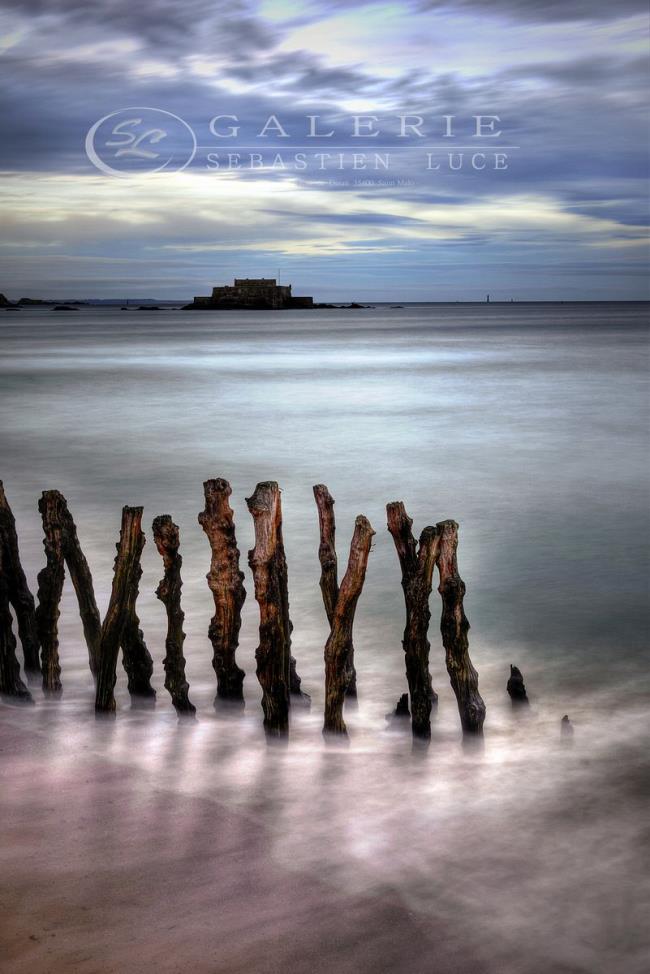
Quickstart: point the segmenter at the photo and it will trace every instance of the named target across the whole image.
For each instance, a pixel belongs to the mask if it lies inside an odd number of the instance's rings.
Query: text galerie
[[[490,139],[495,140],[502,134],[499,115],[475,115],[461,123],[455,115],[441,115],[435,128],[420,115],[398,115],[382,122],[376,115],[351,115],[335,129],[318,115],[306,115],[298,131],[295,118],[290,125],[272,114],[250,135],[235,114],[221,114],[213,117],[209,124],[210,133],[220,141],[213,146],[225,150],[207,153],[207,169],[285,169],[306,170],[311,165],[318,169],[389,170],[396,150],[417,147],[424,150],[419,157],[425,169],[435,171],[442,169],[504,170],[508,168],[508,155],[492,142],[491,151],[482,151]],[[460,147],[464,151],[457,151],[458,140],[471,140],[471,144]],[[443,143],[436,145],[427,144],[439,139]]]

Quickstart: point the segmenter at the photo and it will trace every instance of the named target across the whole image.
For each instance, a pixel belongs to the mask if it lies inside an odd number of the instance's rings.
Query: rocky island
[[[344,304],[316,303],[311,296],[293,296],[291,285],[279,285],[275,279],[262,279],[236,278],[233,285],[215,286],[210,296],[196,296],[191,303],[182,306],[179,310],[274,310],[297,309],[359,309],[373,307],[354,302]],[[154,311],[167,310],[154,302],[143,304],[141,299],[130,299],[132,303],[130,307],[128,298],[126,305],[110,299],[68,300],[64,302],[32,298],[21,298],[16,302],[9,301],[4,293],[0,293],[0,310],[17,311],[24,307],[50,308],[55,311],[74,311],[86,306],[119,304],[121,310]]]
[[[293,296],[291,285],[279,285],[275,279],[263,279],[236,278],[233,285],[214,287],[210,296],[196,296],[192,303],[185,306],[183,310],[208,309],[237,309],[264,310],[295,308],[308,308],[315,307],[312,296]]]
[[[233,285],[219,286],[213,287],[211,296],[196,296],[190,304],[184,306],[182,310],[281,310],[285,309],[362,308],[370,306],[353,303],[340,305],[327,303],[315,303],[312,296],[293,296],[291,285],[281,285],[274,279],[263,279],[235,278]]]

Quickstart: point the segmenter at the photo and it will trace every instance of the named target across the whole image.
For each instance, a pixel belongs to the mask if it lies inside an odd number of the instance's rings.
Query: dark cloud
[[[149,0],[145,3],[135,3],[130,0],[108,0],[90,5],[82,0],[3,0],[0,8],[28,17],[32,22],[39,17],[51,28],[54,17],[58,19],[63,42],[66,28],[77,30],[91,28],[99,40],[102,30],[109,28],[114,34],[133,36],[149,43],[154,54],[157,48],[184,50],[197,47],[198,41],[202,50],[224,51],[244,49],[254,51],[269,49],[275,45],[278,35],[263,19],[254,15],[249,5],[239,0],[186,0],[182,3],[171,0]]]
[[[619,0],[615,4],[608,0],[452,0],[448,3],[443,0],[416,0],[417,8],[423,10],[437,10],[474,12],[478,14],[501,15],[510,19],[522,22],[549,23],[567,21],[609,21],[633,14],[646,14],[648,9],[646,0]]]
[[[63,40],[68,32],[92,31],[96,39],[107,31],[113,35],[133,37],[147,47],[151,55],[163,54],[167,57],[182,56],[190,52],[227,56],[237,71],[246,72],[246,65],[259,52],[272,52],[282,37],[281,29],[260,15],[257,4],[243,0],[158,0],[135,3],[131,0],[106,0],[100,3],[89,4],[83,0],[1,0],[0,9],[20,15],[37,27],[40,21],[47,32],[59,31]],[[646,0],[620,0],[615,4],[605,0],[431,0],[407,0],[404,7],[417,12],[428,11],[473,14],[477,16],[502,17],[514,22],[529,23],[552,23],[568,21],[608,22],[630,14],[647,13]],[[284,27],[317,21],[337,10],[361,10],[368,5],[366,0],[332,0],[324,7],[315,4],[301,17],[287,23]]]
[[[606,22],[635,14],[647,14],[648,6],[646,0],[620,0],[614,3],[609,0],[409,0],[404,6],[415,11],[438,11],[452,14],[467,13],[492,17],[496,16],[523,23],[552,23],[574,21]],[[364,9],[372,0],[328,0],[327,8],[333,11]],[[319,8],[315,3],[308,13],[295,18],[297,23],[317,19]]]
[[[315,221],[325,224],[336,224],[399,226],[417,225],[420,221],[416,218],[412,218],[405,216],[395,216],[383,213],[326,214],[306,211],[301,211],[301,219],[308,221]],[[268,208],[264,211],[272,216],[295,219],[295,213],[287,210]]]
[[[512,79],[542,79],[573,87],[612,84],[617,88],[623,84],[628,90],[636,85],[645,98],[645,90],[650,74],[650,63],[647,58],[638,57],[630,58],[612,56],[608,57],[584,57],[563,63],[543,62],[514,67],[503,72],[504,77]]]
[[[440,142],[442,112],[457,113],[461,130],[467,132],[477,106],[491,106],[502,117],[505,139],[522,147],[512,157],[507,189],[544,191],[560,197],[566,192],[590,193],[595,199],[624,198],[630,194],[619,186],[613,191],[612,180],[633,185],[636,194],[646,171],[639,63],[628,59],[607,59],[606,67],[611,77],[611,108],[606,110],[599,88],[588,80],[604,70],[603,58],[583,59],[570,66],[536,65],[515,70],[509,68],[477,81],[449,74],[428,78],[426,85],[412,74],[386,81],[352,70],[333,70],[319,76],[319,59],[302,52],[293,81],[285,90],[270,84],[264,93],[231,94],[201,79],[131,79],[110,61],[90,70],[82,64],[47,60],[35,70],[32,62],[4,60],[8,71],[0,95],[0,110],[11,137],[0,143],[0,164],[4,169],[92,172],[82,144],[93,121],[112,111],[134,104],[156,106],[178,114],[192,125],[202,146],[217,143],[207,127],[210,117],[221,112],[237,114],[242,125],[238,143],[251,145],[270,113],[277,114],[291,137],[288,147],[305,143],[307,113],[322,115],[322,124],[335,127],[338,142],[373,151],[372,142],[359,146],[349,140],[351,118],[336,103],[363,89],[364,78],[384,102],[393,102],[395,112],[418,111],[425,116],[432,137],[425,141]],[[421,152],[401,149],[393,154],[392,173],[415,179],[422,194],[432,190],[422,178]],[[463,185],[461,196],[493,192],[499,174],[486,174],[479,182],[470,174],[459,173],[447,178],[445,189],[453,193]],[[398,146],[396,117],[379,111],[383,146]],[[322,176],[312,172],[297,177],[311,183]],[[325,88],[303,82],[306,76],[325,82]],[[276,76],[282,78],[284,61],[273,62]],[[225,142],[217,147],[224,152],[237,147]],[[198,157],[196,167],[204,165],[205,155]],[[534,80],[543,74],[542,88]]]
[[[251,13],[250,5],[237,0],[186,0],[183,4],[171,0],[149,0],[145,3],[134,3],[129,0],[111,0],[107,2],[90,4],[80,0],[3,0],[0,8],[34,19],[40,17],[46,18],[51,22],[55,18],[62,24],[76,27],[91,26],[97,30],[108,27],[120,34],[134,34],[155,41],[182,43],[184,38],[203,31],[206,25],[211,25],[206,41],[220,40],[225,44],[244,37],[251,48],[268,47],[274,43],[275,35],[265,22]]]

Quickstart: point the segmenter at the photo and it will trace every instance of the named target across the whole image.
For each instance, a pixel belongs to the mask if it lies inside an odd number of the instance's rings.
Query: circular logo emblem
[[[114,176],[129,176],[162,172],[180,172],[190,165],[196,153],[197,147],[196,137],[188,124],[178,116],[161,109],[142,107],[134,107],[113,112],[98,120],[88,131],[85,142],[86,154],[95,167],[106,174]]]

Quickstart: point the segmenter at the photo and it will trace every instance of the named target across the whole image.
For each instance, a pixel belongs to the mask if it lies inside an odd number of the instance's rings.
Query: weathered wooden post
[[[98,673],[101,638],[101,619],[95,598],[92,575],[78,539],[76,526],[67,506],[65,499],[60,495],[63,503],[61,512],[64,529],[64,557],[76,595],[89,659],[89,666],[95,680]]]
[[[320,532],[319,557],[321,568],[320,586],[328,622],[331,628],[339,592],[337,555],[335,541],[335,523],[334,506],[335,502],[326,486],[319,484],[312,487],[318,511]],[[345,693],[346,697],[357,698],[356,672],[354,664],[354,649],[352,639],[347,651],[346,668],[346,684]]]
[[[437,562],[440,576],[439,592],[442,599],[441,633],[446,655],[446,663],[452,687],[456,696],[463,732],[468,735],[482,735],[486,709],[478,689],[478,675],[470,660],[468,633],[470,627],[463,608],[465,585],[458,572],[457,560],[458,526],[454,520],[445,520],[436,525],[439,542]]]
[[[516,666],[510,665],[510,676],[507,682],[506,688],[512,702],[513,707],[530,705],[529,703],[522,673]]]
[[[282,517],[280,491],[277,482],[258,483],[252,496],[245,501],[254,520],[255,546],[248,554],[249,564],[253,573],[256,599],[260,609],[259,645],[256,651],[257,676],[263,691],[262,703],[265,731],[271,737],[280,737],[288,734],[290,697],[290,667],[291,625],[289,615],[287,569],[282,533]]]
[[[114,690],[119,649],[122,644],[124,667],[129,678],[129,689],[131,693],[150,697],[155,696],[155,691],[151,688],[147,674],[151,675],[153,664],[145,646],[135,609],[139,583],[142,572],[140,560],[145,541],[141,526],[143,508],[125,506],[122,511],[122,522],[114,568],[114,575],[109,605],[102,625],[100,651],[100,663],[97,682],[95,708],[97,712],[115,712]]]
[[[5,553],[4,546],[0,543],[0,695],[22,703],[33,703],[30,692],[20,678],[20,667],[16,654],[16,641],[13,631],[12,616],[10,611],[9,588],[9,578],[5,568]]]
[[[437,696],[433,689],[429,668],[430,643],[427,636],[430,619],[429,599],[432,588],[432,579],[438,553],[439,538],[436,528],[429,526],[424,528],[417,545],[412,532],[412,519],[407,515],[403,502],[392,502],[387,505],[387,524],[394,541],[402,572],[402,584],[406,609],[406,622],[403,638],[407,678],[410,696],[413,737],[429,739],[431,735],[430,717],[432,704],[437,702]]]
[[[160,515],[154,519],[152,527],[154,542],[163,560],[164,574],[156,590],[156,596],[165,605],[168,623],[166,642],[166,655],[163,661],[165,672],[165,687],[170,694],[173,705],[179,715],[193,715],[196,709],[189,699],[189,686],[185,674],[185,660],[183,653],[185,634],[183,629],[184,615],[181,604],[182,581],[181,577],[182,557],[179,552],[179,529],[169,515]]]
[[[153,660],[147,648],[136,609],[136,605],[139,592],[139,583],[143,572],[139,558],[133,584],[127,595],[127,614],[121,637],[122,659],[123,667],[127,675],[127,687],[132,699],[132,706],[151,706],[155,701],[156,693],[150,682],[153,672]]]
[[[38,583],[36,616],[39,640],[41,645],[41,661],[43,684],[43,689],[46,693],[57,694],[63,689],[60,678],[61,669],[59,659],[58,620],[60,613],[59,607],[62,594],[65,573],[60,523],[53,510],[54,504],[44,503],[46,499],[44,494],[38,504],[42,514],[45,537],[43,542],[46,558],[46,565],[38,574]]]
[[[228,501],[232,491],[228,481],[218,478],[204,482],[205,510],[198,515],[198,520],[207,536],[211,549],[211,566],[206,578],[213,597],[215,610],[208,631],[213,650],[212,664],[217,678],[217,692],[214,703],[216,707],[222,702],[244,706],[243,685],[245,673],[237,664],[236,659],[241,623],[241,611],[247,595],[243,583],[244,576],[239,567],[240,552],[237,546],[233,512]]]
[[[78,540],[77,531],[65,498],[59,491],[51,490],[43,493],[38,505],[43,521],[46,566],[38,575],[38,602],[36,617],[41,645],[43,688],[46,692],[56,693],[61,691],[60,670],[58,647],[58,618],[66,563],[70,573],[71,579],[76,594],[89,656],[89,666],[95,679],[98,670],[101,635],[101,621],[94,594],[92,575]]]
[[[349,675],[348,662],[356,606],[363,587],[374,530],[366,517],[359,515],[356,519],[347,568],[340,587],[332,615],[331,630],[325,648],[325,711],[323,733],[347,735],[346,726],[343,717],[343,704]]]
[[[6,497],[2,481],[0,479],[0,546],[3,552],[3,569],[8,599],[14,610],[17,622],[18,632],[22,647],[25,673],[29,683],[39,683],[41,679],[41,670],[39,654],[39,643],[34,600],[27,583],[20,559],[17,535],[14,516]]]

